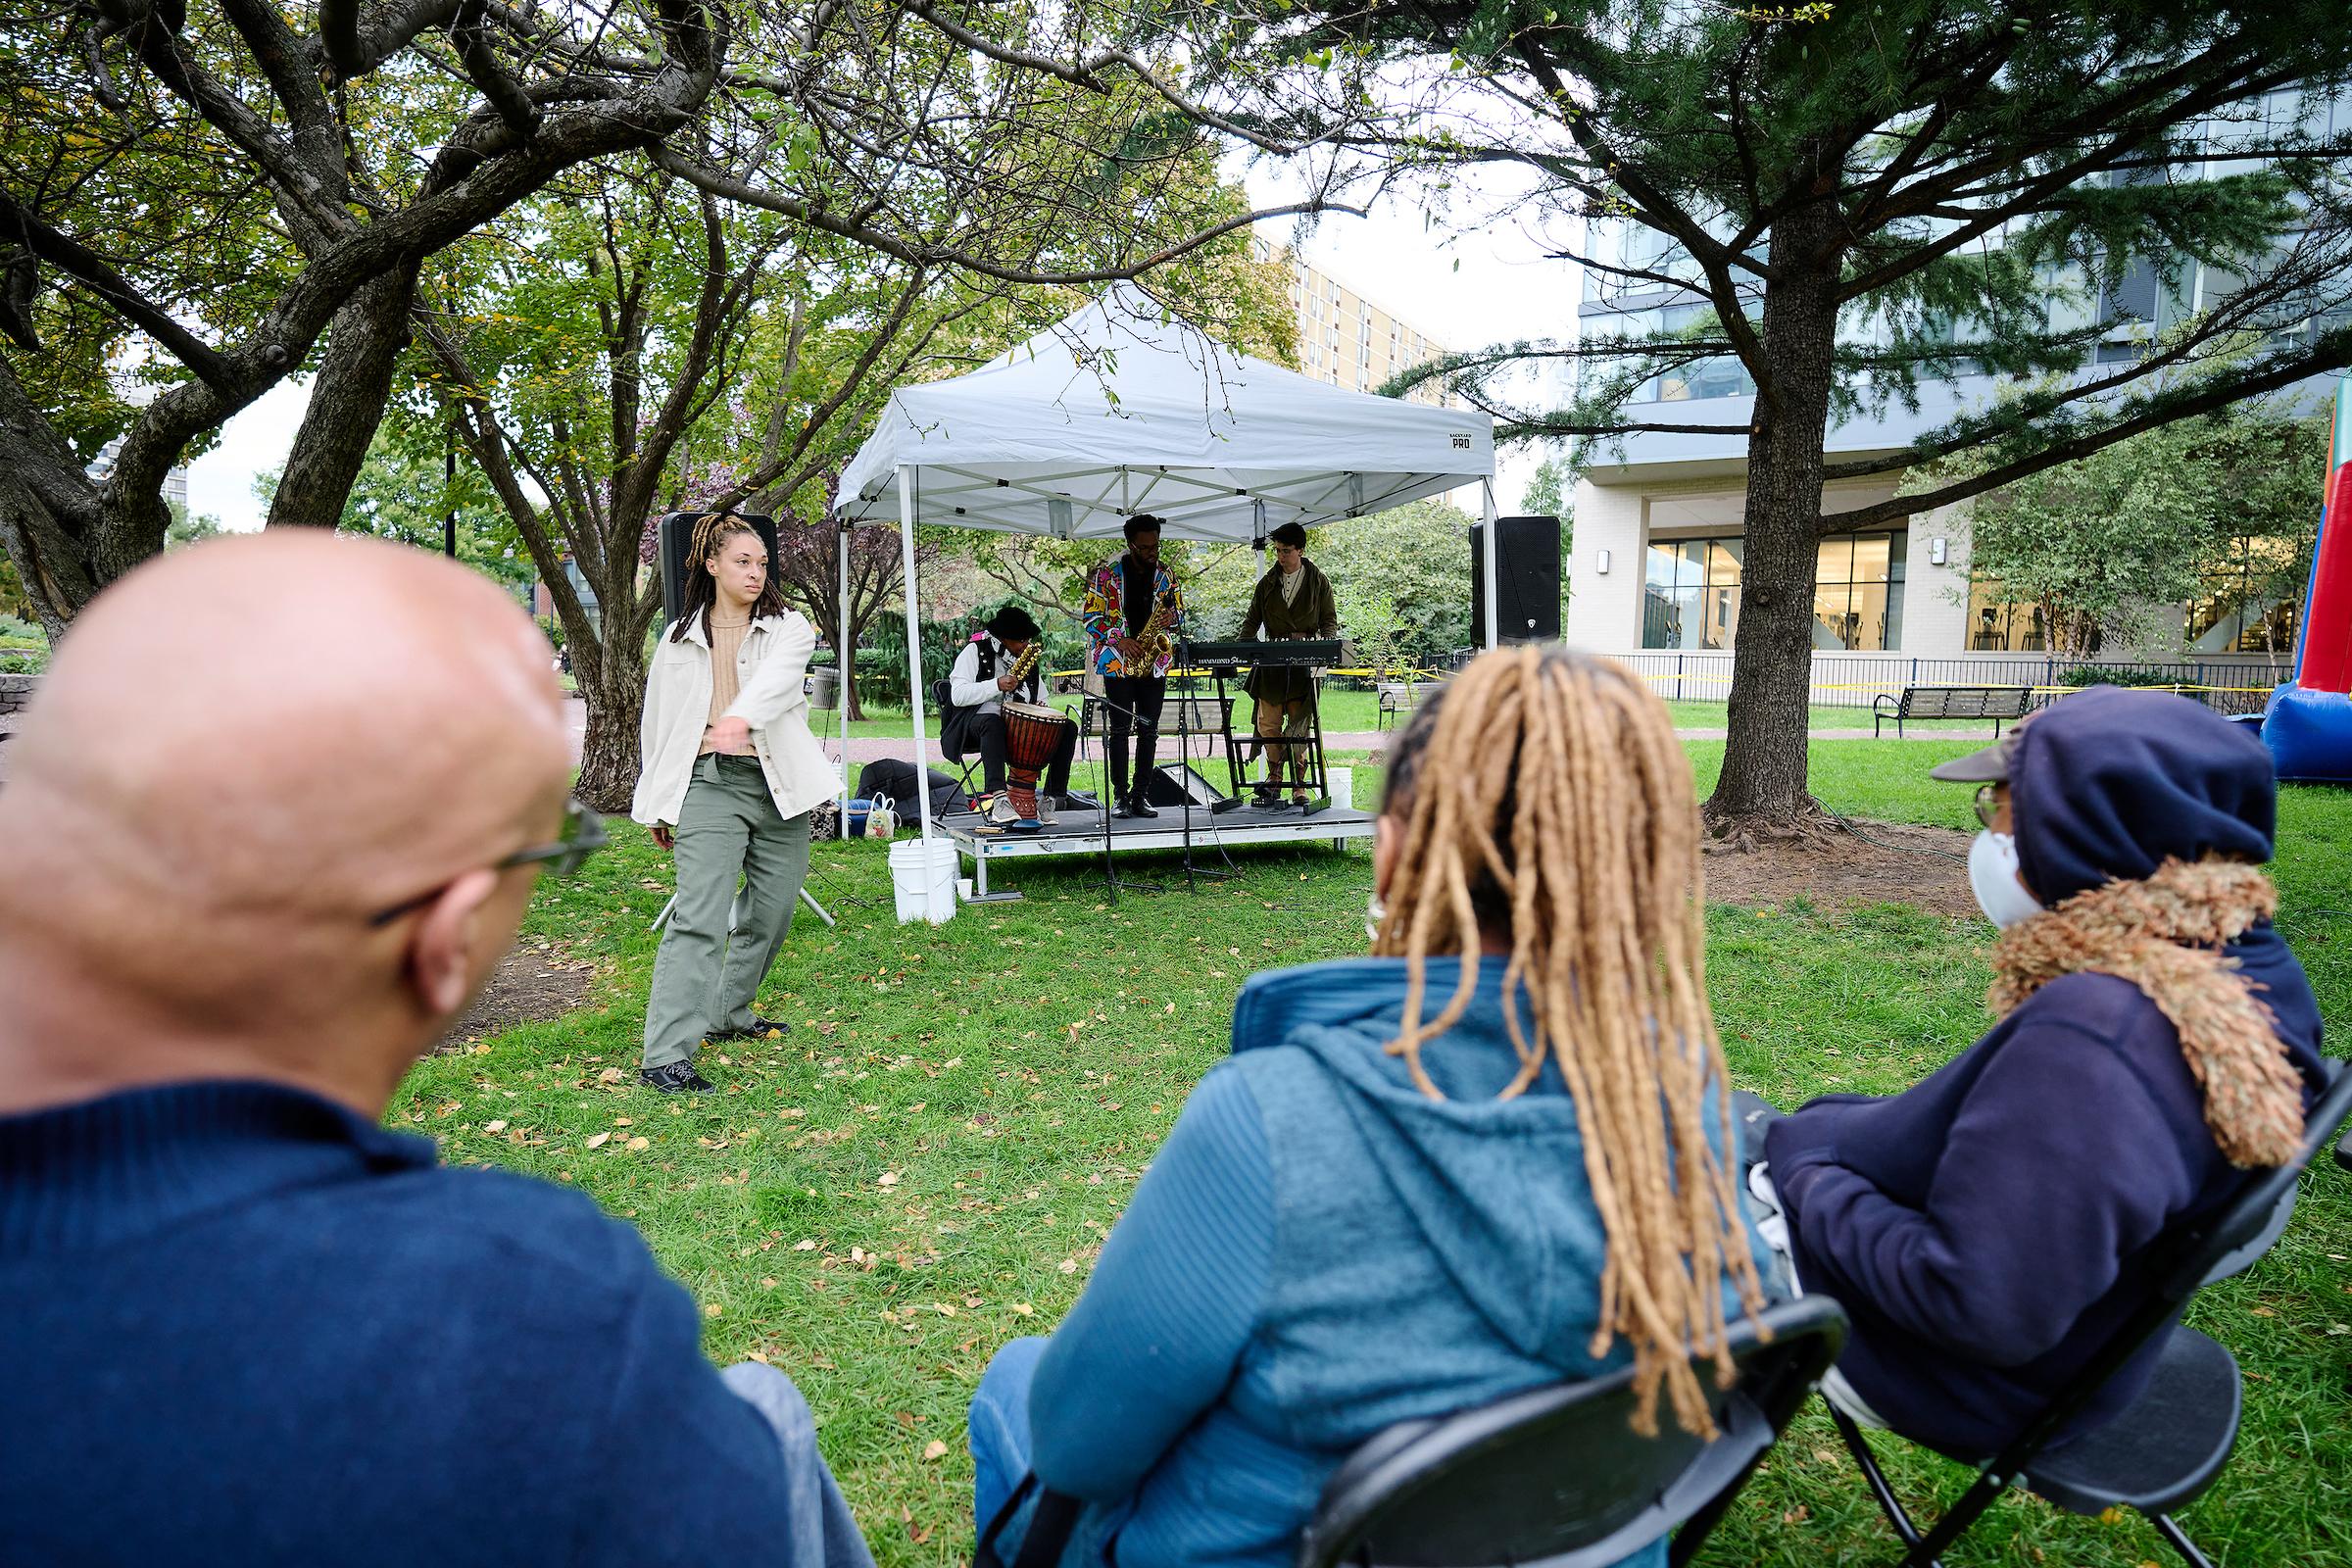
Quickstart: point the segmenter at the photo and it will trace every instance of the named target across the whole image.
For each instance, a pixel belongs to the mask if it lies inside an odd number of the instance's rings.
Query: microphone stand
[[[1166,891],[1161,884],[1142,880],[1122,881],[1114,868],[1112,840],[1113,830],[1111,814],[1117,780],[1111,777],[1111,759],[1107,732],[1101,765],[1106,786],[1101,791],[1098,803],[1101,810],[1105,881],[1112,904],[1116,904],[1120,888],[1124,886],[1138,892],[1157,894]],[[1102,699],[1105,713],[1107,730],[1108,710],[1115,709],[1130,719],[1129,739],[1132,747],[1136,726],[1142,722],[1137,710],[1110,700],[1106,690]],[[1132,760],[1141,760],[1139,753],[1131,753]]]
[[[1228,861],[1224,869],[1197,867],[1194,862],[1191,819],[1193,811],[1190,784],[1193,774],[1190,764],[1189,744],[1192,696],[1181,691],[1177,697],[1179,708],[1180,765],[1185,781],[1179,791],[1182,819],[1183,861],[1188,893],[1198,893],[1194,884],[1196,876],[1223,879],[1231,874],[1231,862],[1219,843],[1220,856]]]

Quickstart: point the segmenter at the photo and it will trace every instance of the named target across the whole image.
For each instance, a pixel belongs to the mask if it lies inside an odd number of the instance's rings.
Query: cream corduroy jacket
[[[816,638],[807,618],[794,611],[754,620],[738,655],[739,693],[726,714],[746,719],[777,811],[789,819],[837,795],[840,777],[808,728],[805,677]],[[712,688],[710,645],[699,614],[688,623],[684,637],[673,639],[666,627],[658,642],[649,673],[641,725],[641,772],[630,813],[640,824],[675,823],[689,787],[708,720]]]

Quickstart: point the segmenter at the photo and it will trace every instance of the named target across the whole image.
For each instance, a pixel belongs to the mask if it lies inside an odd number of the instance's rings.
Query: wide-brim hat
[[[987,631],[1002,641],[1033,641],[1040,635],[1040,629],[1032,616],[1018,606],[1009,605],[999,608],[986,624]]]
[[[1929,776],[1941,781],[1970,783],[2006,782],[2010,777],[2017,745],[2022,729],[2022,725],[1991,745],[1933,767]]]

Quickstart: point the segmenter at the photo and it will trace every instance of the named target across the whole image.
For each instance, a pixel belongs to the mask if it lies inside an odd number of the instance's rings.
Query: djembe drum
[[[1005,734],[1006,794],[1019,821],[1014,825],[1033,831],[1043,828],[1036,792],[1040,771],[1050,763],[1071,719],[1054,708],[1005,699],[1000,709]]]

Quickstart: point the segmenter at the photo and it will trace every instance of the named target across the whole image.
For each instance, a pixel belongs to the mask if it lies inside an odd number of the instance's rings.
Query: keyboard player
[[[1276,528],[1269,536],[1273,564],[1257,583],[1239,636],[1244,640],[1332,639],[1339,635],[1336,600],[1329,580],[1305,555],[1306,532],[1293,521]],[[1288,771],[1295,805],[1306,806],[1310,764],[1308,741],[1317,694],[1313,669],[1300,665],[1262,664],[1254,666],[1245,688],[1253,701],[1253,730],[1266,760],[1267,771],[1262,789],[1277,794]]]

